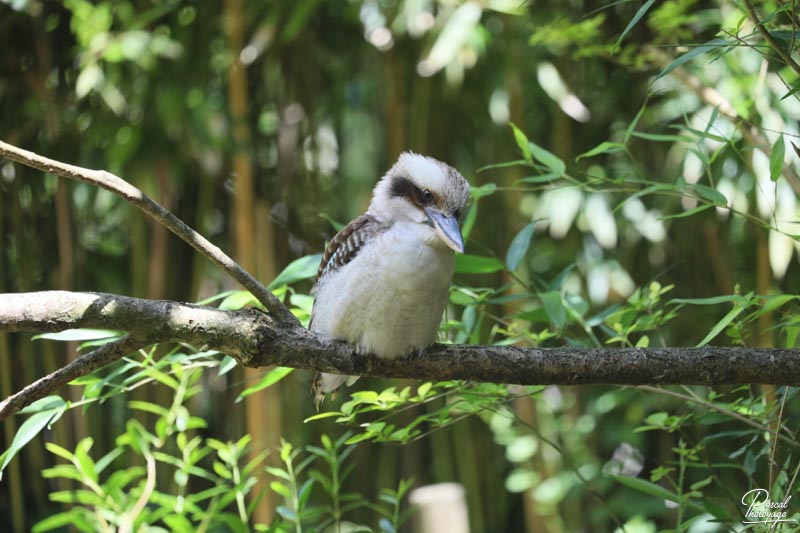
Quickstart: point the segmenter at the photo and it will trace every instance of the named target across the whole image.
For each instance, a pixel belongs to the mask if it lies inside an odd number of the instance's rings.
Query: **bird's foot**
[[[419,359],[421,359],[426,349],[424,348],[418,348],[420,349],[411,350],[407,355],[407,361],[409,362],[413,362]]]

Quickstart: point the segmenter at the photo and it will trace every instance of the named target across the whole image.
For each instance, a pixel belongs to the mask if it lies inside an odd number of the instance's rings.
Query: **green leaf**
[[[645,110],[647,106],[647,98],[634,118],[634,119],[629,125],[624,136],[623,141],[624,144],[627,144],[635,129]]]
[[[121,337],[124,333],[120,331],[97,329],[69,329],[55,333],[47,333],[34,336],[33,339],[44,339],[68,342],[75,341],[81,341],[103,339]]]
[[[781,294],[768,297],[761,308],[758,312],[759,316],[773,311],[781,307],[787,303],[800,297],[796,295],[786,294]]]
[[[558,177],[563,176],[566,171],[566,165],[562,160],[552,153],[533,142],[529,140],[529,151],[535,159],[543,164],[553,172]]]
[[[312,479],[307,479],[300,488],[298,494],[299,508],[303,509],[306,505],[312,491],[314,480]]]
[[[689,299],[680,298],[672,299],[667,303],[671,304],[707,305],[714,305],[722,303],[742,301],[742,296],[738,295],[725,295],[707,298]]]
[[[657,134],[638,131],[632,131],[631,135],[635,137],[656,142],[685,142],[689,143],[693,142],[693,139],[687,136],[668,134]]]
[[[193,525],[189,519],[182,515],[176,514],[168,515],[163,518],[164,523],[168,526],[171,531],[190,531],[195,529]]]
[[[639,491],[666,500],[677,502],[681,501],[679,495],[661,486],[644,479],[621,475],[609,474],[612,478],[622,484]]]
[[[426,382],[419,386],[417,390],[417,395],[422,398],[424,398],[432,388],[433,384],[432,382]]]
[[[270,487],[273,491],[287,499],[291,499],[292,495],[288,487],[285,485],[277,481],[273,481],[270,483]]]
[[[241,309],[249,305],[258,305],[258,302],[250,292],[241,290],[237,290],[230,293],[219,305],[219,309],[224,310],[236,310]]]
[[[772,181],[776,181],[782,175],[785,152],[785,147],[783,135],[781,133],[772,148],[772,151],[770,157],[770,177]]]
[[[54,410],[58,408],[64,408],[68,405],[63,398],[57,395],[51,395],[34,402],[26,407],[17,412],[20,414],[27,414],[39,412],[47,410]]]
[[[571,263],[559,272],[559,273],[547,286],[547,291],[557,291],[561,289],[563,282],[566,278],[576,267],[578,263]]]
[[[693,186],[694,192],[698,194],[698,196],[717,205],[727,205],[728,201],[726,197],[719,191],[713,188],[703,185],[697,184]]]
[[[228,290],[230,291],[225,291],[196,302],[194,302],[198,305],[209,305],[214,302],[221,300],[233,293],[239,291],[232,290]]]
[[[2,472],[16,454],[29,442],[35,437],[58,415],[61,408],[54,408],[31,415],[19,428],[12,441],[10,446],[4,453],[0,455],[0,480],[2,480]]]
[[[723,507],[710,500],[704,498],[702,501],[703,508],[712,515],[718,520],[725,522],[732,522],[734,519],[728,511]]]
[[[68,450],[55,443],[51,442],[45,443],[45,448],[49,451],[55,455],[64,459],[69,462],[72,462],[74,458],[74,454]]]
[[[648,0],[645,4],[641,6],[632,19],[626,27],[616,42],[614,46],[615,52],[625,37],[647,12],[650,8],[655,2],[655,0]]]
[[[594,157],[601,154],[616,153],[624,150],[626,146],[622,143],[616,142],[604,141],[594,148],[577,156],[575,160],[576,162],[581,159]]]
[[[693,490],[697,490],[711,484],[714,480],[713,476],[709,476],[705,478],[690,485],[690,489]]]
[[[702,347],[712,340],[726,327],[746,308],[740,305],[737,305],[726,314],[714,327],[708,334],[696,347]]]
[[[564,306],[560,292],[556,291],[551,291],[540,294],[540,298],[545,309],[550,319],[558,329],[562,329],[565,324],[567,316],[567,312]]]
[[[317,275],[316,274],[323,254],[313,254],[297,259],[293,261],[269,284],[268,289],[272,290],[282,285],[289,285],[301,280],[311,278]]]
[[[660,220],[665,220],[688,217],[698,213],[714,207],[714,205],[710,204],[703,204],[691,209],[678,213],[672,215],[668,215],[660,217]]]
[[[526,162],[532,163],[532,156],[529,141],[526,135],[513,123],[509,123],[512,129],[516,143],[520,150]]]
[[[497,189],[497,185],[494,183],[487,183],[477,187],[472,187],[470,191],[472,198],[477,199],[493,194]]]
[[[83,476],[95,482],[98,482],[98,475],[95,468],[95,464],[89,453],[93,444],[93,439],[90,437],[86,437],[79,442],[75,450],[75,458],[80,471]]]
[[[477,202],[472,202],[467,208],[466,214],[462,215],[461,230],[463,241],[466,243],[477,219],[478,210],[478,206]]]
[[[218,375],[221,376],[229,372],[238,365],[237,361],[233,358],[227,355],[225,355],[222,360],[219,364],[218,371]]]
[[[31,529],[32,533],[38,533],[66,527],[73,524],[74,520],[74,516],[72,512],[65,512],[53,515],[42,520],[35,524]]]
[[[513,239],[509,247],[506,258],[506,265],[510,271],[515,271],[528,252],[535,228],[535,222],[530,222],[523,227],[516,235]]]
[[[522,166],[528,163],[524,160],[515,160],[501,163],[486,165],[477,169],[475,173],[480,173],[489,170],[495,169],[506,168],[516,166]]]
[[[559,178],[564,174],[557,174],[552,172],[548,172],[548,173],[532,176],[525,177],[518,181],[526,183],[549,183]]]
[[[788,91],[785,95],[781,97],[781,101],[792,96],[797,93],[800,92],[800,84],[796,84],[798,85],[794,87]]]
[[[134,409],[152,413],[156,415],[165,417],[169,415],[169,410],[166,408],[156,404],[149,402],[136,400],[132,400],[128,402],[128,406],[130,409]]]
[[[465,274],[480,274],[491,273],[503,270],[504,266],[497,258],[491,257],[477,256],[469,254],[460,254],[456,256],[456,264],[455,269],[456,273]]]
[[[717,38],[719,39],[714,39],[700,46],[695,47],[694,49],[682,55],[674,60],[657,75],[654,79],[654,81],[664,76],[685,63],[699,56],[717,48],[728,46],[728,42],[726,40]]]
[[[285,506],[278,506],[276,509],[279,515],[285,519],[291,522],[297,522],[298,518],[295,512],[289,508]]]
[[[327,412],[318,414],[304,419],[304,423],[321,419],[333,417],[337,417],[344,416],[344,413],[337,411]]]
[[[263,377],[259,383],[246,389],[237,397],[236,402],[239,402],[246,397],[256,392],[271,386],[290,374],[295,369],[287,367],[276,367],[263,376]]]
[[[616,211],[621,208],[622,208],[625,203],[634,199],[655,193],[667,191],[674,191],[679,189],[673,185],[663,184],[654,184],[643,189],[631,195],[625,197],[625,199],[618,204],[613,210]]]
[[[329,222],[332,226],[336,232],[338,232],[342,229],[344,228],[345,224],[343,224],[332,218],[331,216],[324,213],[320,213],[319,216]]]

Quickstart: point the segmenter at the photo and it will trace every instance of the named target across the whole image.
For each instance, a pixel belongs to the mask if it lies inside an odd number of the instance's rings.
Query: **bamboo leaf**
[[[520,150],[524,158],[527,163],[532,163],[532,156],[531,151],[529,145],[529,141],[525,133],[520,130],[515,124],[509,123],[512,129],[516,143]]]
[[[624,150],[625,146],[624,144],[617,142],[604,141],[597,146],[588,151],[581,154],[576,157],[575,162],[583,158],[590,158],[601,154],[616,153]]]
[[[258,384],[251,386],[246,389],[237,397],[236,402],[240,402],[246,397],[256,392],[269,387],[276,383],[291,373],[295,369],[286,367],[276,367],[267,373]]]
[[[645,4],[641,6],[624,30],[616,42],[614,48],[615,52],[623,40],[626,36],[632,29],[641,19],[655,2],[655,0],[648,0]]]
[[[726,197],[718,190],[704,185],[696,184],[698,185],[694,185],[693,189],[700,197],[717,205],[727,205],[728,201]]]
[[[491,273],[503,270],[504,266],[497,258],[491,257],[477,256],[469,254],[458,254],[456,257],[456,263],[455,272],[463,274],[482,274]]]
[[[698,343],[696,347],[702,347],[712,340],[726,327],[740,314],[741,314],[745,307],[740,305],[737,305],[726,314],[712,329],[700,343]]]
[[[514,237],[509,247],[506,258],[506,265],[510,271],[515,271],[526,255],[529,249],[535,228],[535,222],[530,222],[523,227]]]
[[[773,146],[770,158],[770,177],[772,181],[777,181],[782,174],[785,154],[785,147],[783,135],[781,134]]]
[[[33,414],[20,426],[9,447],[4,453],[0,455],[0,480],[2,480],[2,472],[12,459],[22,448],[42,431],[58,413],[60,408],[55,408]]]
[[[533,158],[546,166],[557,177],[563,176],[566,171],[566,166],[564,162],[554,154],[533,142],[529,140],[529,150]]]
[[[680,56],[663,69],[654,79],[654,81],[666,75],[685,63],[699,56],[717,48],[729,45],[724,39],[714,39],[702,45],[696,47],[687,53]]]
[[[566,322],[567,314],[566,308],[564,306],[560,292],[556,291],[550,291],[541,294],[540,298],[549,318],[558,329],[562,329]]]
[[[268,289],[272,290],[282,285],[289,285],[298,281],[316,276],[317,271],[323,254],[313,254],[294,260],[269,284]]]
[[[666,500],[676,502],[680,502],[680,496],[674,492],[652,482],[639,478],[621,475],[609,474],[612,478],[622,484],[639,491]]]

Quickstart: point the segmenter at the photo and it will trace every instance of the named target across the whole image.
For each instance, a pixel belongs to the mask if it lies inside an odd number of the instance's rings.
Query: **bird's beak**
[[[436,233],[446,246],[459,253],[464,253],[464,245],[457,219],[453,216],[447,216],[437,210],[430,208],[425,208],[425,212],[431,225]]]

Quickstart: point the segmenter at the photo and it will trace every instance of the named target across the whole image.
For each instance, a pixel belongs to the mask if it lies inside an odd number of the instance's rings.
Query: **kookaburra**
[[[315,298],[309,327],[314,332],[355,345],[359,353],[369,353],[381,358],[395,358],[423,349],[434,343],[448,297],[448,291],[455,264],[454,252],[463,253],[464,246],[458,222],[470,195],[470,185],[457,170],[435,159],[406,151],[375,186],[368,210],[345,226],[332,240],[324,252],[313,291]],[[326,394],[355,379],[333,374],[320,374],[315,380],[315,399],[318,406]]]

